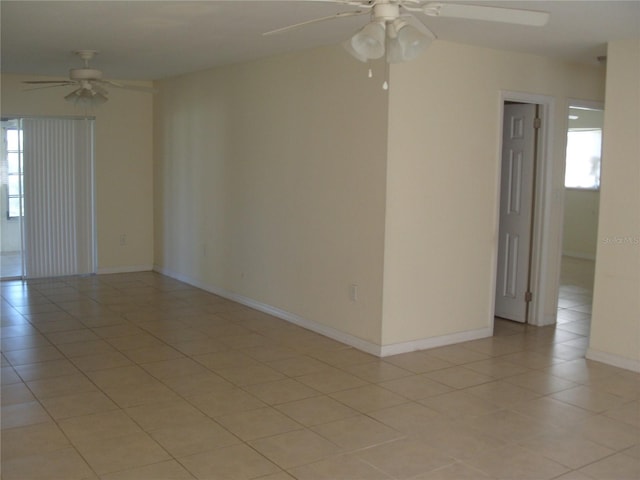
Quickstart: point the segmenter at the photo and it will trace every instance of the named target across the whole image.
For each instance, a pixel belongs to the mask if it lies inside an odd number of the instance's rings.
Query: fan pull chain
[[[372,70],[370,67],[368,70],[368,78],[373,78],[373,75]]]

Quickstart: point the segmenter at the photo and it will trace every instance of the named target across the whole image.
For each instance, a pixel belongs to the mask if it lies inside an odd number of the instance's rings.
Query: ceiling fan
[[[327,2],[358,7],[358,9],[318,18],[276,29],[265,33],[264,35],[278,34],[322,21],[369,14],[371,20],[342,45],[353,56],[362,62],[383,57],[386,52],[386,60],[391,63],[410,61],[421,54],[437,36],[417,16],[452,18],[499,22],[527,26],[544,26],[549,20],[548,12],[489,6],[485,5],[461,4],[423,0],[320,0]]]
[[[22,83],[42,86],[30,89],[72,86],[79,87],[63,97],[68,101],[76,104],[93,105],[98,105],[104,103],[108,100],[108,90],[104,87],[109,86],[119,88],[151,93],[155,93],[156,89],[144,87],[124,84],[112,80],[104,79],[101,71],[96,69],[90,68],[89,63],[95,56],[98,52],[94,50],[79,50],[72,52],[85,62],[83,68],[70,69],[69,74],[69,80],[47,80],[25,81]]]

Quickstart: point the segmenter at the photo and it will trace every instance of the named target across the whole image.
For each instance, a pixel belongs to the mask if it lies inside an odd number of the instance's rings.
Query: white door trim
[[[496,160],[499,166],[495,196],[495,242],[493,254],[493,263],[492,316],[495,308],[495,294],[497,271],[500,195],[500,174],[502,159],[502,144],[503,106],[506,101],[539,104],[539,115],[542,121],[538,139],[538,156],[537,160],[532,248],[531,279],[531,288],[533,296],[529,312],[529,324],[541,326],[555,323],[556,319],[555,313],[545,316],[546,289],[553,285],[552,291],[558,291],[559,271],[551,272],[548,265],[559,264],[560,258],[550,259],[551,251],[560,252],[558,240],[551,239],[547,232],[553,231],[551,210],[553,203],[554,172],[553,163],[553,142],[555,98],[549,96],[503,90],[499,97],[498,141],[496,150],[497,154]]]

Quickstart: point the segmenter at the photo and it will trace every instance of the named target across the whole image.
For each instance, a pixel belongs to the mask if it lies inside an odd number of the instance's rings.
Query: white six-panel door
[[[499,235],[495,311],[496,316],[520,322],[526,322],[527,306],[526,297],[528,285],[531,238],[536,134],[534,126],[536,114],[536,104],[505,104],[504,108]]]

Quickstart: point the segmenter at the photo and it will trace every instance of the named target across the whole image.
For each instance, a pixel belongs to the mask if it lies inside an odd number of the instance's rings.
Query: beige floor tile
[[[151,432],[157,429],[164,428],[177,427],[183,425],[196,424],[202,422],[208,418],[205,415],[191,404],[185,400],[180,399],[175,401],[159,403],[153,403],[125,409],[125,412],[139,425],[147,432]]]
[[[634,402],[627,403],[619,407],[609,410],[604,413],[607,417],[613,418],[640,429],[640,401],[632,401]]]
[[[593,412],[600,413],[620,407],[624,404],[624,400],[617,396],[605,392],[592,389],[586,386],[580,386],[557,392],[551,396],[556,399]]]
[[[189,356],[194,356],[226,351],[230,348],[210,338],[198,338],[200,339],[178,342],[171,342],[171,345],[176,349],[182,353]]]
[[[617,454],[591,464],[579,470],[580,472],[600,480],[635,480],[640,478],[640,460],[623,454]]]
[[[487,451],[506,445],[506,441],[497,436],[491,436],[482,431],[472,428],[464,422],[446,421],[440,420],[431,424],[429,428],[425,428],[420,431],[413,434],[413,437],[418,438],[445,455],[455,458],[457,460],[463,460]]]
[[[90,478],[95,478],[93,472],[74,448],[66,448],[60,450],[41,452],[28,456],[17,458],[4,462],[2,466],[2,479],[7,480],[49,480],[54,479],[77,480],[84,480]]]
[[[402,354],[385,357],[385,361],[415,374],[419,374],[441,369],[450,367],[455,364],[452,363],[424,352],[411,352]]]
[[[86,373],[92,371],[128,366],[134,364],[124,355],[117,351],[112,351],[110,352],[100,353],[93,355],[82,356],[71,359],[72,363],[80,370]]]
[[[98,475],[102,475],[135,467],[148,465],[171,459],[161,446],[145,433],[137,433],[129,435],[105,439],[97,439],[93,438],[75,442],[76,447],[86,461]]]
[[[615,450],[621,450],[635,445],[640,443],[640,431],[636,428],[612,418],[607,417],[603,415],[594,415],[587,418],[575,426],[574,430],[590,440]]]
[[[310,356],[335,367],[344,368],[348,366],[361,365],[377,360],[377,357],[367,353],[358,350],[354,348],[345,348],[337,350],[334,349],[313,351]]]
[[[107,337],[106,341],[118,350],[125,352],[131,350],[136,350],[164,346],[163,342],[148,333],[140,333],[124,336]]]
[[[560,464],[528,450],[513,445],[509,445],[498,449],[485,452],[471,459],[466,460],[465,464],[484,472],[496,479],[513,480],[514,476],[520,480],[540,480],[551,479],[568,472],[568,468]]]
[[[101,440],[143,432],[141,428],[128,416],[124,412],[117,410],[118,411],[107,412],[70,418],[59,421],[59,426],[72,443],[77,443],[92,439]]]
[[[4,406],[19,403],[25,403],[35,401],[35,398],[29,389],[24,383],[20,382],[21,383],[16,383],[2,386],[0,393],[1,404]]]
[[[6,366],[8,367],[2,367],[0,377],[2,386],[14,384],[18,383],[22,383],[22,379],[17,373],[13,367]]]
[[[417,403],[408,403],[387,408],[369,413],[369,416],[398,431],[408,435],[419,435],[432,429],[437,426],[448,424],[448,420],[439,413],[435,411]]]
[[[275,405],[295,401],[320,395],[320,392],[292,379],[287,379],[249,385],[242,387],[247,391],[269,405]]]
[[[181,358],[185,356],[173,347],[163,344],[164,345],[153,347],[149,347],[138,349],[126,350],[124,353],[129,359],[139,364]]]
[[[323,393],[331,393],[361,386],[367,383],[355,376],[337,369],[332,368],[302,376],[295,378],[300,382]]]
[[[453,390],[453,388],[431,379],[427,378],[421,374],[409,377],[404,377],[378,384],[384,388],[409,399],[413,400],[417,400],[449,392]]]
[[[461,389],[489,382],[494,380],[494,378],[484,374],[479,373],[462,366],[456,366],[424,374],[423,376],[430,379],[455,389]]]
[[[574,432],[560,432],[556,433],[545,434],[520,442],[520,446],[553,460],[572,469],[576,469],[597,461],[616,452],[608,448],[591,441]]]
[[[174,377],[185,377],[210,373],[210,371],[200,364],[189,358],[177,358],[174,359],[142,364],[142,368],[158,379],[165,380]]]
[[[2,430],[7,429],[49,422],[53,420],[39,402],[35,401],[20,403],[3,406],[1,410],[1,426]]]
[[[413,373],[390,363],[380,360],[375,361],[362,364],[346,366],[344,370],[368,382],[375,383],[379,383],[413,375]]]
[[[155,403],[174,401],[179,399],[178,395],[160,382],[157,381],[152,383],[131,384],[126,386],[106,387],[103,390],[112,400],[122,408]]]
[[[247,480],[281,471],[277,466],[251,448],[245,445],[234,445],[180,458],[179,462],[197,478],[206,479],[224,479]]]
[[[407,402],[407,398],[397,394],[389,390],[376,385],[366,385],[361,387],[345,390],[331,394],[331,397],[354,409],[364,413],[389,407]]]
[[[488,359],[465,364],[465,368],[469,369],[496,379],[506,378],[525,373],[530,372],[528,368],[505,361],[498,358],[490,358]]]
[[[533,419],[509,410],[502,410],[477,417],[470,417],[463,419],[464,425],[470,427],[497,439],[509,442],[515,442],[520,441],[546,433],[555,431],[556,427],[541,423]]]
[[[482,415],[500,410],[502,407],[492,402],[471,394],[464,390],[458,390],[439,395],[428,397],[418,401],[421,404],[446,415],[451,418],[456,418]]]
[[[234,367],[216,370],[216,373],[230,382],[238,386],[244,386],[285,379],[285,375],[265,365],[251,365],[253,366]]]
[[[540,397],[541,395],[532,391],[509,383],[504,380],[497,381],[483,384],[468,388],[467,392],[484,399],[504,407],[508,407]]]
[[[130,469],[101,476],[101,480],[189,480],[196,479],[190,473],[175,460],[170,460],[154,464]]]
[[[270,367],[290,377],[297,377],[323,371],[329,368],[327,364],[316,359],[305,356],[299,355],[297,356],[266,362]]]
[[[297,430],[249,442],[251,446],[263,455],[282,468],[287,469],[315,462],[331,456],[335,455],[341,451],[339,447],[315,433],[306,429],[304,430]]]
[[[444,360],[455,365],[460,365],[475,362],[491,358],[487,355],[468,348],[463,345],[450,345],[452,346],[447,346],[430,349],[428,354]]]
[[[101,392],[97,391],[90,391],[42,399],[41,402],[52,418],[56,420],[114,410],[118,409],[117,405]]]
[[[23,381],[28,382],[36,380],[40,380],[70,375],[78,373],[78,369],[67,359],[60,359],[26,365],[22,365],[15,367],[15,370],[22,379]]]
[[[427,473],[416,476],[411,480],[474,480],[491,479],[488,475],[480,471],[462,463],[455,463],[432,471]]]
[[[340,420],[311,427],[312,430],[344,449],[350,451],[366,448],[385,443],[406,436],[397,431],[375,420],[363,415],[360,415]]]
[[[51,422],[27,426],[7,429],[2,432],[2,463],[12,459],[33,455],[36,452],[41,453],[59,450],[67,448],[71,446],[67,438],[57,425]]]
[[[454,463],[454,459],[438,452],[422,441],[411,438],[398,440],[361,451],[357,453],[359,457],[394,478],[405,479],[414,477]]]
[[[95,341],[80,342],[58,345],[56,348],[66,356],[67,358],[72,359],[76,357],[81,357],[89,355],[93,355],[118,351],[111,345],[103,340],[93,340]]]
[[[304,428],[303,426],[273,408],[269,407],[244,412],[240,412],[218,417],[217,416],[216,421],[240,438],[246,441],[275,435]]]
[[[389,480],[393,478],[383,472],[353,455],[341,455],[332,457],[314,463],[291,469],[291,473],[299,480],[335,480],[339,479],[360,480]]]
[[[282,360],[299,356],[298,352],[292,349],[280,346],[275,346],[270,344],[268,345],[261,345],[242,349],[242,352],[259,361],[264,362],[268,362]]]
[[[210,353],[194,356],[193,359],[206,367],[214,371],[227,368],[235,368],[261,365],[259,362],[248,355],[238,351],[222,351],[218,352]]]
[[[209,373],[205,373],[185,376],[173,376],[162,381],[162,383],[178,394],[186,398],[203,395],[223,389],[231,389],[235,388],[232,384],[215,373],[206,371]]]
[[[318,396],[277,405],[277,409],[303,425],[310,426],[329,422],[357,415],[357,411],[327,396]]]
[[[14,350],[5,352],[5,356],[10,363],[14,366],[24,365],[50,361],[53,360],[62,359],[63,357],[62,353],[54,346],[42,346],[44,347],[20,350]]]
[[[97,390],[96,386],[84,375],[80,373],[75,374],[27,382],[29,388],[37,398],[42,399],[63,395],[66,395],[93,391]]]
[[[189,402],[210,417],[218,417],[224,415],[261,408],[267,406],[255,397],[237,387],[230,388],[220,389],[207,394],[194,396],[188,398]]]
[[[545,424],[562,428],[574,428],[578,425],[582,424],[587,418],[595,414],[583,409],[560,401],[548,396],[545,396],[529,401],[517,404],[511,406],[510,409],[523,415]]]
[[[87,377],[99,387],[103,389],[110,388],[126,387],[130,385],[137,385],[158,382],[155,378],[139,366],[134,365],[119,367],[103,370],[86,372]]]
[[[564,390],[578,386],[578,384],[562,378],[534,371],[531,371],[526,373],[508,377],[504,379],[507,383],[509,383],[528,389],[542,395],[547,395]]]
[[[240,439],[211,419],[207,419],[195,424],[191,423],[161,428],[152,431],[150,434],[163,448],[176,458],[204,452],[211,450],[241,443]]]

